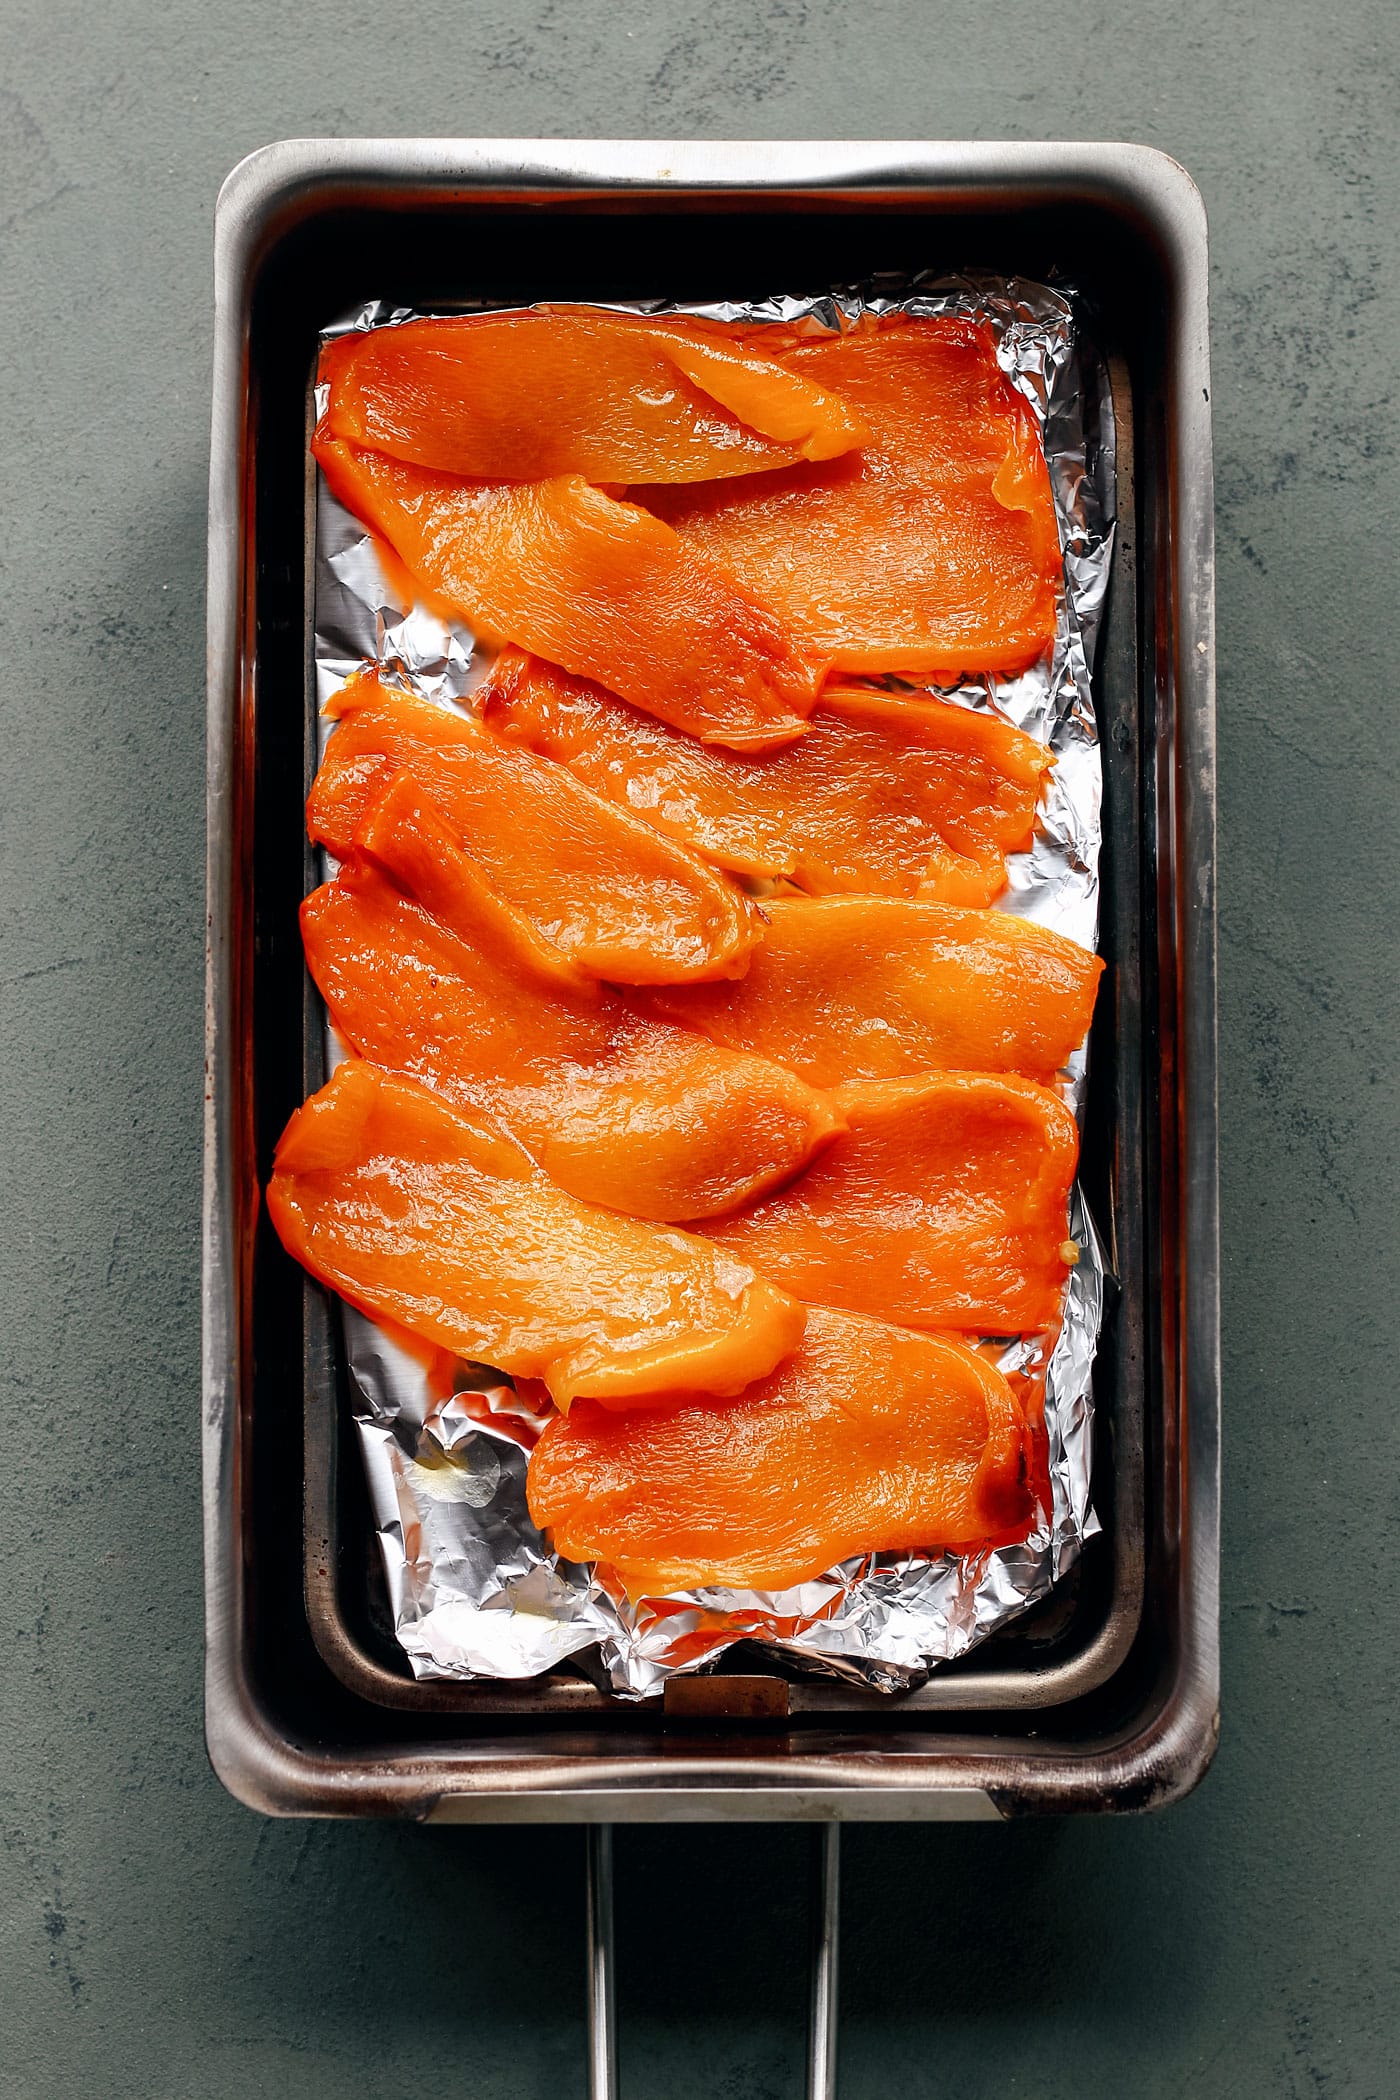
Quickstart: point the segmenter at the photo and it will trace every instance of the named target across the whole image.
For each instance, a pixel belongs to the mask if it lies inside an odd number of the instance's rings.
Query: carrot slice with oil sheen
[[[647,491],[646,500],[689,544],[722,563],[771,602],[807,650],[845,670],[940,674],[1024,668],[1052,643],[1061,559],[1052,495],[1038,431],[1028,405],[1000,370],[989,331],[959,319],[898,319],[804,342],[785,329],[752,333],[781,364],[839,395],[871,427],[872,442],[838,460],[786,469],[739,483]]]
[[[321,351],[320,377],[330,390],[324,425],[327,437],[362,445],[441,472],[489,481],[525,482],[577,473],[596,483],[703,481],[837,456],[869,434],[839,398],[712,325],[571,311],[538,311],[422,320],[338,337]]]
[[[383,797],[359,833],[357,858],[301,907],[306,962],[341,1035],[363,1057],[431,1084],[454,1100],[492,1110],[561,1186],[582,1199],[649,1219],[692,1220],[725,1212],[797,1172],[842,1124],[827,1098],[769,1060],[719,1048],[691,1031],[638,1017],[617,996],[566,963],[514,909],[494,894],[419,797],[411,776],[403,773]]]
[[[747,588],[643,508],[615,499],[577,475],[515,485],[462,480],[317,434],[312,449],[334,495],[383,538],[432,600],[460,611],[483,638],[517,643],[581,676],[592,677],[645,710],[702,739],[741,748],[765,748],[802,734],[822,670],[803,656],[777,615]]]
[[[1006,1380],[986,1360],[950,1339],[906,1332],[872,1320],[814,1307],[800,1346],[776,1371],[724,1405],[685,1395],[663,1409],[619,1414],[585,1402],[548,1427],[528,1462],[527,1491],[531,1516],[569,1560],[609,1562],[634,1596],[710,1585],[777,1590],[808,1580],[850,1557],[877,1550],[961,1551],[1025,1536],[1033,1519],[1027,1426]]]
[[[796,1345],[805,1321],[803,1308],[708,1241],[585,1205],[555,1185],[491,1116],[463,1111],[415,1083],[352,1058],[294,1115],[277,1148],[267,1192],[268,1212],[287,1249],[324,1283],[371,1316],[382,1316],[461,1357],[544,1381],[559,1406],[584,1393],[620,1406],[676,1390],[732,1393],[763,1376]]]
[[[623,983],[659,983],[737,974],[766,927],[754,904],[704,860],[589,789],[566,770],[490,733],[465,716],[383,687],[370,675],[353,680],[331,702],[339,717],[307,804],[309,834],[342,859],[350,852],[357,828],[399,768],[408,766],[459,841],[469,841],[473,858],[496,889],[556,945],[593,974]]]
[[[1059,1318],[1063,1282],[1078,1252],[1068,1238],[1067,1201],[1079,1151],[1075,1116],[1056,1095],[1020,1077],[945,1072],[920,1077],[844,1086],[832,1095],[848,1126],[796,1182],[705,1228],[718,1241],[798,1297],[915,1327],[951,1328],[995,1336],[1039,1329]]]
[[[774,1058],[818,1086],[947,1070],[1017,1071],[1045,1077],[1060,1069],[1088,1032],[1102,960],[1062,935],[1002,911],[962,909],[927,900],[848,896],[767,900],[768,934],[738,984],[659,987],[637,995],[643,1010],[697,1027],[713,1041]]]
[[[532,750],[562,762],[589,787],[723,867],[754,877],[786,877],[811,893],[850,891],[924,895],[963,905],[988,905],[1006,885],[1005,853],[1028,845],[1042,782],[1053,761],[1043,747],[995,716],[937,700],[827,687],[803,739],[776,752],[743,756],[700,744],[597,687],[516,650],[503,651],[481,692],[488,725]]]

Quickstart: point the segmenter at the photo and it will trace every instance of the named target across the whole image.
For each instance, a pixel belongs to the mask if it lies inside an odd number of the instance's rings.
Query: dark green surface
[[[203,822],[203,574],[212,206],[220,177],[251,146],[291,133],[1134,138],[1170,149],[1201,182],[1212,217],[1219,542],[1222,1086],[1226,1427],[1222,1750],[1201,1793],[1157,1820],[969,1830],[853,1828],[846,1839],[845,2097],[1389,2096],[1398,2090],[1395,1742],[1396,867],[1397,12],[1393,6],[940,5],[743,0],[684,8],[586,0],[389,7],[2,2],[0,358],[5,404],[3,603],[3,1437],[0,1490],[0,2093],[4,2100],[433,2094],[565,2100],[582,2093],[579,1833],[262,1824],[221,1793],[201,1749],[197,1298]],[[623,1833],[619,1850],[626,2100],[775,2100],[800,2093],[805,1837],[734,1828]]]

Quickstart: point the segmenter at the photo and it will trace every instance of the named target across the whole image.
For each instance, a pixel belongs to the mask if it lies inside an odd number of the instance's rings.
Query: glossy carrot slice
[[[612,993],[574,968],[484,882],[405,773],[387,790],[359,833],[356,859],[301,907],[306,960],[341,1035],[361,1056],[431,1084],[454,1100],[492,1110],[559,1185],[585,1200],[654,1220],[691,1220],[721,1213],[792,1176],[842,1124],[826,1098],[769,1060],[720,1048],[688,1030],[637,1017]]]
[[[380,1315],[461,1357],[544,1381],[561,1407],[582,1393],[622,1406],[681,1389],[732,1393],[763,1376],[796,1345],[804,1324],[803,1308],[706,1241],[582,1204],[553,1183],[491,1116],[463,1111],[415,1083],[352,1058],[293,1117],[278,1147],[267,1193],[268,1212],[287,1249],[318,1278],[371,1316]]]
[[[596,679],[638,706],[703,739],[743,749],[767,747],[801,735],[819,683],[820,666],[804,658],[776,614],[732,575],[686,544],[650,512],[606,494],[577,475],[513,486],[460,480],[318,434],[312,448],[334,495],[384,539],[431,599],[460,611],[486,639],[515,642],[580,675]]]
[[[962,319],[900,319],[841,335],[800,342],[785,332],[755,335],[785,367],[835,392],[871,426],[873,442],[835,462],[800,466],[741,483],[648,492],[647,503],[693,547],[723,564],[773,604],[808,651],[847,670],[925,675],[1022,669],[1053,641],[1061,559],[1053,503],[1041,445],[1030,408],[1000,371],[989,332]]]
[[[547,1428],[529,1461],[527,1488],[531,1516],[567,1559],[610,1563],[633,1596],[714,1585],[779,1590],[814,1577],[844,1560],[873,1551],[961,1551],[1025,1536],[1033,1520],[1027,1427],[1009,1385],[987,1361],[952,1340],[916,1334],[839,1312],[812,1309],[801,1345],[777,1370],[725,1405],[685,1395],[663,1410],[620,1414],[584,1402]]]
[[[1063,1282],[1078,1253],[1068,1236],[1067,1203],[1079,1151],[1075,1116],[1055,1094],[1020,1077],[944,1072],[913,1078],[849,1085],[832,1095],[848,1126],[794,1183],[705,1228],[712,1237],[801,1299],[871,1314],[905,1326],[1001,1335],[1045,1328],[1059,1317]]]
[[[601,689],[514,649],[502,653],[482,690],[488,725],[534,751],[563,762],[587,785],[721,866],[755,877],[786,877],[812,893],[855,891],[928,896],[964,905],[988,905],[1006,885],[1005,854],[1029,844],[1037,798],[1052,761],[1045,749],[997,717],[944,702],[827,687],[803,739],[776,752],[743,756],[699,744]]]
[[[573,473],[604,484],[708,480],[840,455],[869,434],[839,398],[712,325],[556,310],[430,319],[339,337],[321,351],[320,377],[330,390],[324,425],[327,437],[369,447],[441,472],[489,481],[532,482]]]
[[[771,899],[764,905],[770,928],[745,977],[733,985],[669,986],[637,995],[645,1011],[693,1025],[714,1041],[772,1057],[817,1086],[922,1073],[937,1069],[1007,1071],[1046,1076],[1060,1069],[1088,1032],[1102,962],[1063,935],[1000,911],[963,910],[932,901],[843,896],[818,899]]]
[[[308,802],[308,832],[342,859],[352,848],[356,830],[386,785],[403,766],[409,767],[459,841],[465,841],[490,883],[566,954],[596,975],[621,982],[656,983],[737,974],[766,928],[761,914],[739,889],[690,851],[591,791],[564,769],[491,734],[460,714],[382,687],[372,675],[351,681],[331,703],[340,716]]]

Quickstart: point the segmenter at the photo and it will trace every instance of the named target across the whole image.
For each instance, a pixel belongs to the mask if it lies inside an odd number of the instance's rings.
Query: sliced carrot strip
[[[730,573],[682,542],[661,520],[573,475],[513,486],[460,480],[317,433],[312,449],[335,496],[385,540],[432,600],[460,610],[484,638],[520,644],[580,675],[596,679],[634,704],[703,739],[743,749],[767,748],[801,734],[816,693],[822,667],[804,657],[774,612]]]
[[[307,805],[309,834],[342,859],[351,851],[357,829],[393,776],[406,765],[492,885],[573,961],[609,980],[650,984],[740,973],[766,927],[761,914],[739,889],[693,853],[596,794],[566,770],[484,730],[471,719],[382,686],[371,676],[352,680],[331,703],[339,717]]]
[[[1102,961],[1064,936],[1002,911],[962,910],[931,901],[852,896],[767,901],[769,930],[745,977],[736,984],[668,987],[637,995],[647,1011],[697,1027],[714,1041],[774,1058],[818,1086],[947,1070],[1017,1071],[1046,1077],[1060,1069],[1088,1032]]]
[[[832,463],[799,466],[739,482],[649,491],[645,500],[694,547],[727,566],[776,608],[808,651],[844,669],[930,675],[1020,669],[1037,658],[1053,641],[1061,558],[1051,492],[1040,439],[1029,407],[1000,371],[989,331],[963,320],[893,318],[840,336],[801,341],[786,331],[758,331],[749,336],[789,369],[836,393],[871,427],[872,442]]]
[[[268,1212],[286,1247],[311,1273],[371,1316],[382,1316],[461,1357],[544,1381],[561,1407],[582,1393],[624,1406],[677,1390],[733,1393],[765,1374],[796,1345],[804,1323],[803,1308],[709,1242],[585,1205],[555,1185],[489,1115],[463,1112],[421,1086],[352,1058],[294,1115],[277,1149],[267,1193]]]
[[[412,775],[403,772],[387,790],[358,833],[356,859],[301,907],[306,961],[344,1040],[371,1061],[428,1082],[456,1101],[493,1110],[557,1183],[585,1200],[651,1219],[689,1220],[721,1214],[794,1174],[842,1124],[827,1098],[769,1060],[720,1048],[689,1030],[638,1017],[614,994],[576,970],[485,883],[421,797]]]
[[[324,427],[328,438],[365,446],[438,471],[488,481],[527,482],[574,474],[602,483],[707,480],[839,455],[869,434],[837,397],[712,325],[564,310],[429,319],[337,337],[321,353],[320,376],[330,389]]]
[[[1020,1077],[944,1072],[926,1076],[844,1086],[832,1095],[848,1126],[796,1182],[705,1228],[711,1236],[798,1297],[918,1327],[951,1328],[995,1336],[1045,1328],[1059,1317],[1063,1284],[1077,1252],[1068,1237],[1067,1202],[1079,1151],[1075,1116],[1055,1094]]]
[[[610,1563],[633,1596],[711,1585],[776,1590],[810,1579],[850,1557],[877,1550],[962,1551],[1025,1536],[1033,1519],[1027,1427],[1009,1386],[990,1363],[952,1340],[911,1333],[839,1312],[812,1309],[801,1345],[776,1371],[724,1405],[685,1395],[663,1410],[621,1414],[584,1402],[547,1428],[530,1459],[527,1486],[531,1515],[567,1559]]]
[[[857,891],[929,896],[957,904],[986,905],[1006,887],[1005,853],[1028,844],[1040,787],[1052,761],[1044,748],[997,717],[941,701],[827,687],[803,739],[775,752],[743,756],[700,744],[589,683],[514,649],[498,658],[483,690],[488,725],[538,753],[562,761],[587,785],[721,866],[755,877],[788,877],[809,892]]]

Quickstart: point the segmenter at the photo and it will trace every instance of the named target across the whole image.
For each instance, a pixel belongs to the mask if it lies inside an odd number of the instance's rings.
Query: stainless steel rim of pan
[[[1206,225],[1191,179],[1161,152],[1125,144],[541,141],[284,140],[241,165],[219,200],[209,556],[209,817],[203,1410],[206,1541],[206,1729],[214,1767],[237,1797],[266,1813],[403,1813],[437,1821],[997,1816],[1023,1809],[1137,1810],[1176,1799],[1204,1772],[1216,1743],[1218,1695],[1219,1259],[1216,1191],[1213,588]],[[1122,750],[1135,753],[1128,865],[1147,886],[1122,921],[1161,982],[1162,1035],[1134,1068],[1133,1137],[1119,1157],[1161,1181],[1127,1190],[1147,1237],[1135,1270],[1154,1315],[1142,1333],[1123,1320],[1122,1390],[1151,1402],[1151,1525],[1143,1525],[1141,1663],[1117,1702],[988,1733],[918,1715],[877,1735],[854,1692],[823,1734],[794,1732],[783,1747],[679,1737],[664,1757],[649,1717],[576,1718],[583,1757],[563,1756],[538,1700],[519,1710],[487,1692],[460,1730],[393,1719],[377,1678],[334,1681],[357,1651],[321,1598],[338,1603],[323,1525],[304,1526],[308,1647],[286,1641],[288,1590],[270,1615],[288,1500],[267,1478],[284,1457],[289,1342],[301,1334],[305,1398],[320,1342],[259,1235],[254,1199],[277,1117],[303,1075],[286,1019],[298,996],[289,943],[254,939],[256,927],[288,922],[301,869],[261,849],[253,815],[296,799],[303,739],[284,708],[254,702],[303,680],[304,470],[295,437],[312,323],[342,303],[380,226],[417,243],[412,268],[435,283],[447,231],[487,240],[482,263],[523,292],[565,284],[584,228],[606,229],[610,268],[631,291],[660,283],[683,246],[696,266],[732,268],[737,242],[758,282],[794,252],[840,253],[861,267],[966,252],[1036,268],[1062,254],[1086,258],[1108,316],[1103,340],[1140,358],[1144,475],[1130,517],[1146,530],[1123,648]],[[960,1705],[985,1703],[970,1673]]]

